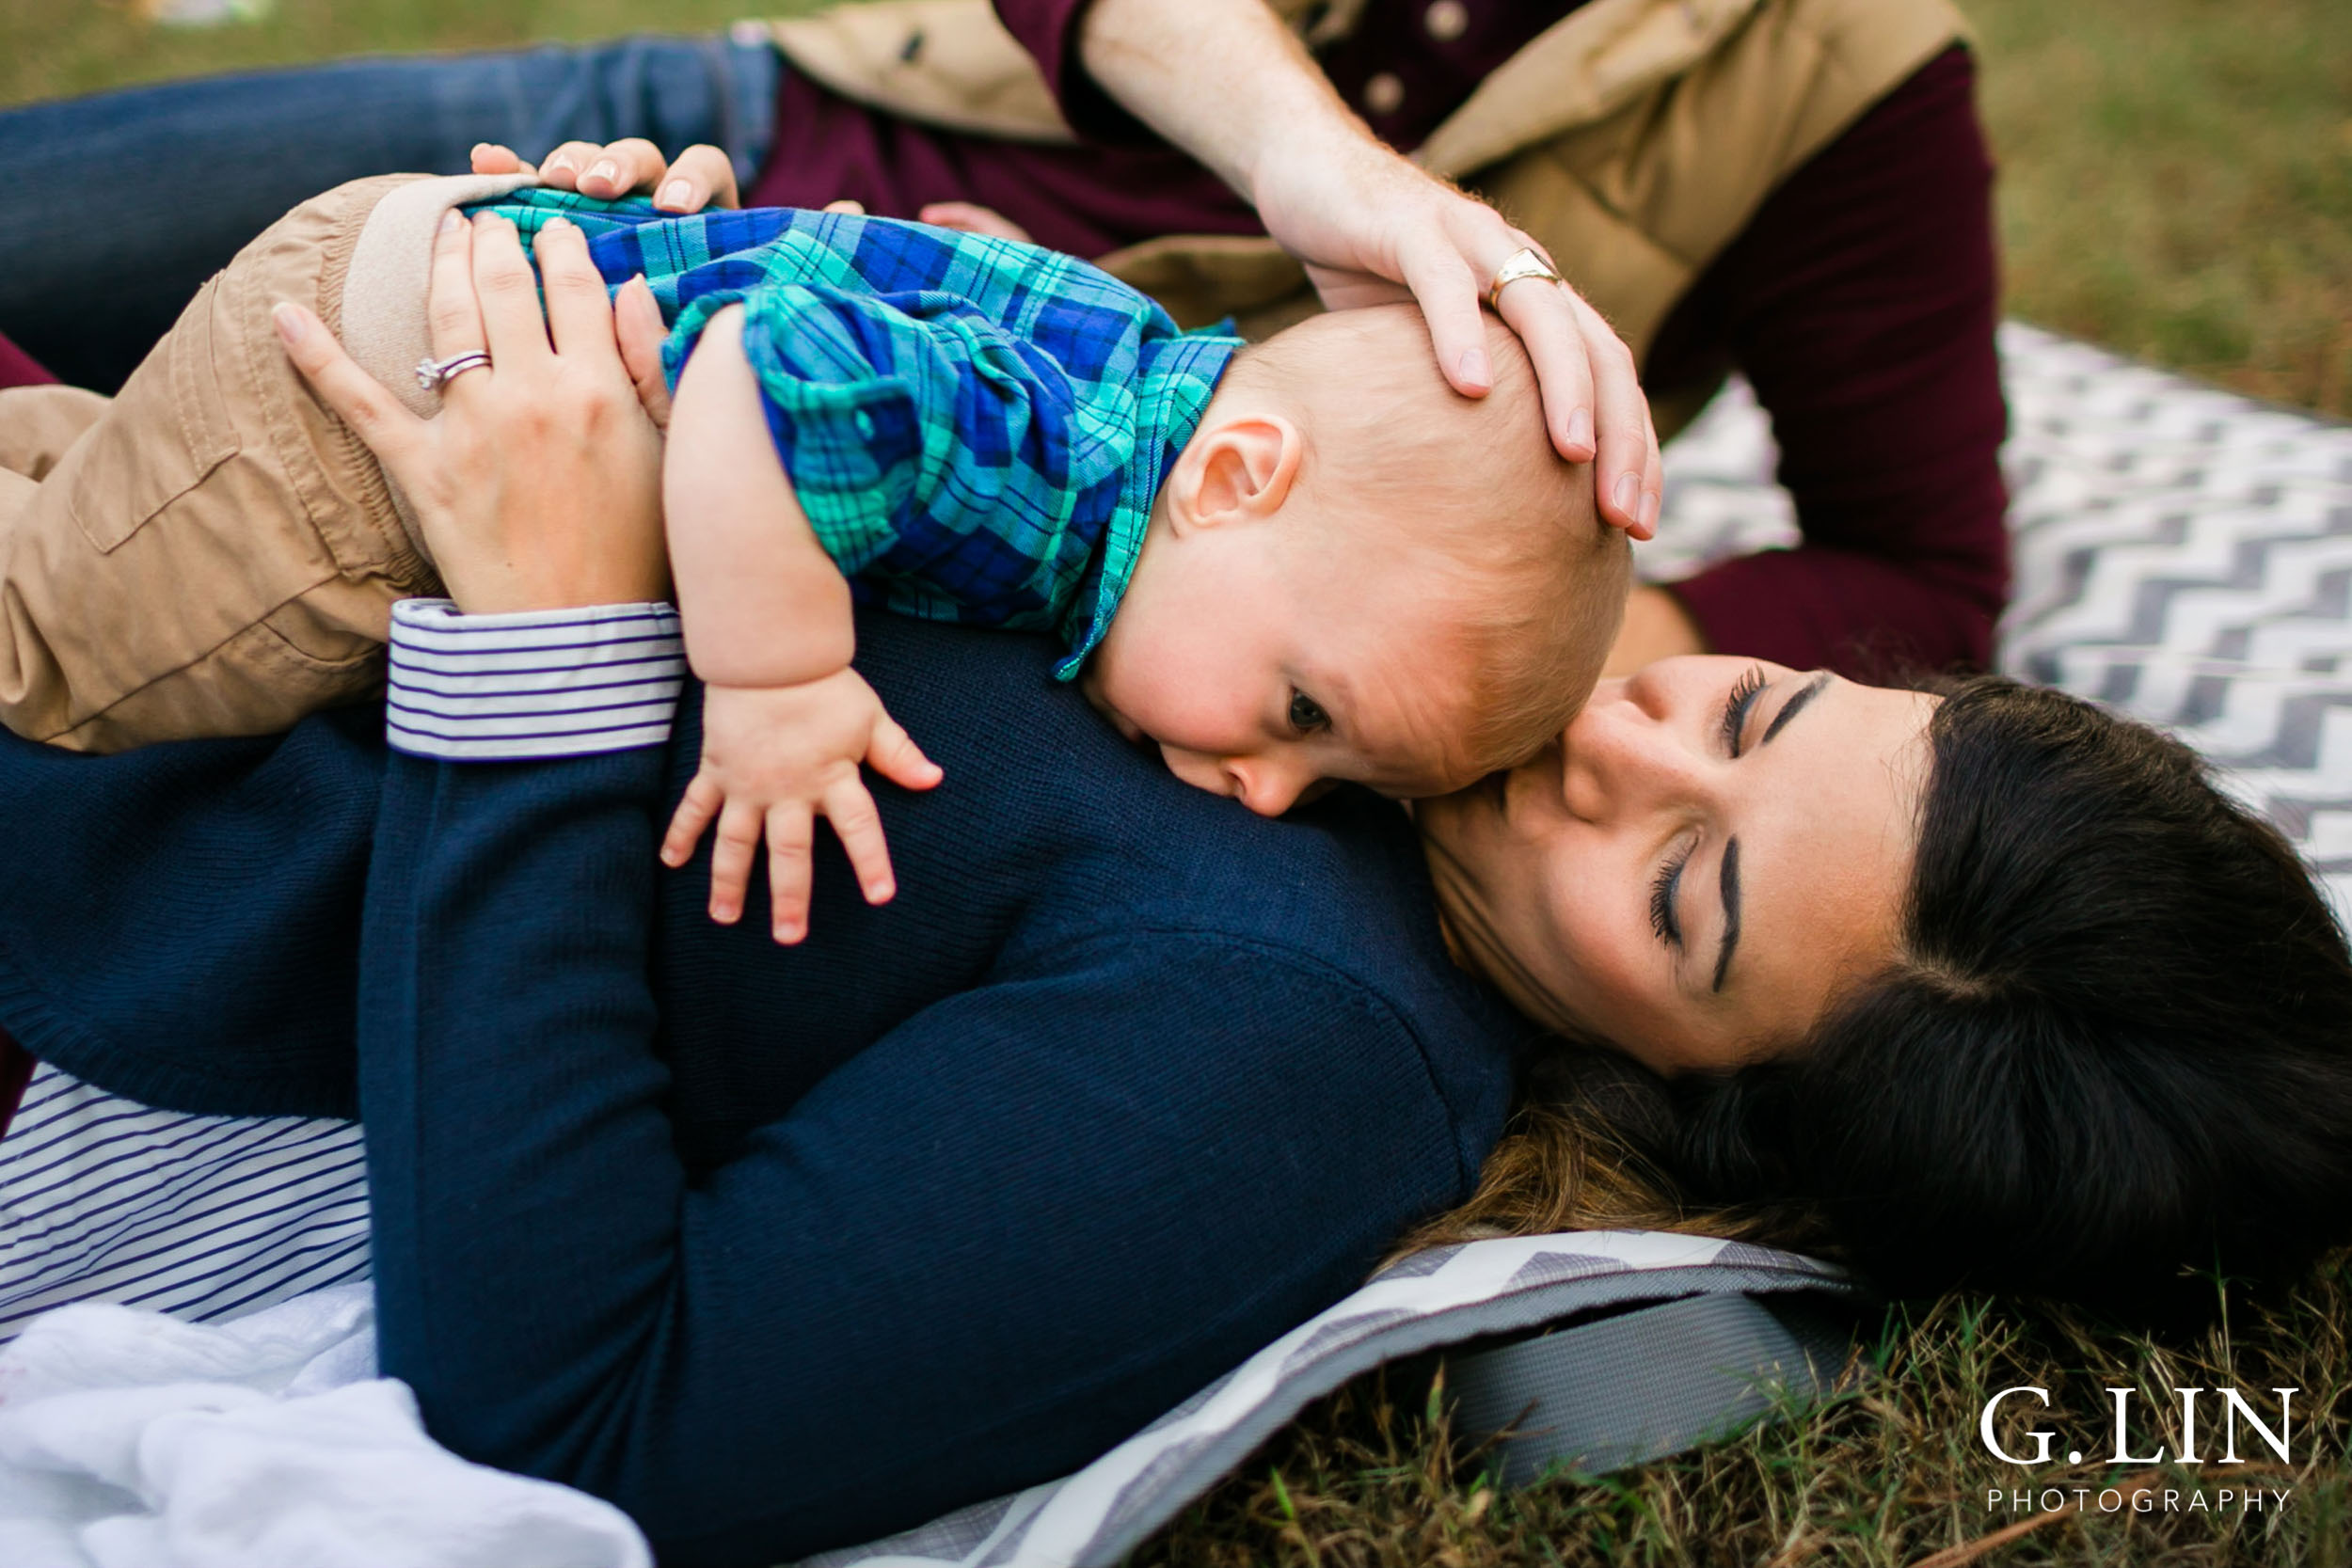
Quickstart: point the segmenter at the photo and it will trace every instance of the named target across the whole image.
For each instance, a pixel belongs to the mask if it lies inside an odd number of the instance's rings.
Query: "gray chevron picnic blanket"
[[[1311,1401],[1375,1365],[1424,1350],[1645,1303],[1743,1302],[1754,1296],[1845,1295],[1853,1290],[1836,1269],[1789,1253],[1709,1238],[1631,1232],[1584,1232],[1486,1241],[1406,1257],[1347,1299],[1290,1333],[1074,1476],[960,1511],[899,1537],[805,1560],[799,1568],[1088,1568],[1113,1564],[1209,1487]],[[1842,1370],[1843,1350],[1713,1331],[1703,1316],[1657,1323],[1645,1357],[1625,1354],[1642,1347],[1614,1338],[1596,1347],[1617,1375],[1583,1381],[1613,1384],[1613,1401],[1545,1418],[1577,1420],[1609,1451],[1565,1454],[1581,1468],[1598,1469],[1667,1451],[1766,1412],[1785,1389],[1817,1390]],[[1661,1346],[1688,1366],[1720,1380],[1679,1404],[1655,1398]],[[1494,1407],[1487,1432],[1515,1422],[1526,1406],[1515,1381],[1481,1388],[1473,1376],[1470,1393]],[[1658,1418],[1696,1422],[1680,1430],[1632,1431]],[[1758,1348],[1777,1345],[1781,1358],[1760,1358]]]

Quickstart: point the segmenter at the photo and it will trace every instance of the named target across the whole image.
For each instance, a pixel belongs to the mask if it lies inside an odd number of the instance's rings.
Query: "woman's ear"
[[[1203,427],[1188,444],[1171,479],[1171,520],[1179,527],[1213,527],[1270,519],[1289,500],[1304,457],[1304,436],[1294,422],[1279,415],[1238,414]]]

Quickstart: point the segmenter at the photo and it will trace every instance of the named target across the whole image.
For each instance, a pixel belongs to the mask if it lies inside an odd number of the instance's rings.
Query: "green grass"
[[[2352,417],[2352,8],[2338,0],[1964,0],[1982,45],[1984,107],[2002,168],[2000,213],[2011,313],[2262,397]]]
[[[2234,1323],[2185,1345],[2090,1330],[2061,1316],[2035,1315],[1963,1295],[1893,1315],[1868,1356],[1874,1368],[1827,1404],[1696,1452],[1592,1481],[1559,1481],[1502,1494],[1486,1481],[1482,1453],[1449,1441],[1442,1411],[1368,1379],[1316,1406],[1147,1545],[1136,1560],[1167,1568],[1233,1568],[1264,1563],[1317,1568],[1534,1568],[1538,1565],[1772,1564],[1778,1568],[1979,1562],[2008,1565],[2135,1563],[2335,1565],[2347,1560],[2352,1481],[2343,1463],[2352,1426],[2352,1363],[2344,1340],[2352,1272],[2337,1266],[2273,1313],[2235,1303]],[[2106,1386],[2136,1386],[2132,1452],[2176,1451],[2177,1387],[2295,1388],[2289,1465],[2217,1465],[2217,1413],[2201,1402],[2198,1467],[2111,1465],[2112,1409]],[[1990,1394],[2020,1385],[2052,1390],[2049,1413],[2020,1398],[2002,1407],[2008,1451],[2031,1454],[2026,1429],[2056,1430],[2056,1461],[2029,1471],[1998,1463],[1979,1444],[1978,1416]],[[2094,1489],[2087,1515],[1988,1510],[1987,1491],[2082,1487]],[[2099,1513],[2095,1489],[2122,1483],[2178,1492],[2179,1511]],[[2256,1482],[2291,1495],[2259,1513],[2212,1511],[2218,1490]],[[2270,1463],[2275,1455],[2249,1437],[2238,1451]],[[2069,1442],[2079,1442],[2087,1461],[2068,1464]],[[1991,1538],[2038,1520],[2005,1542]]]
[[[2352,1269],[2338,1264],[2280,1314],[2238,1307],[2233,1333],[2170,1347],[1960,1297],[1895,1319],[1868,1380],[1820,1412],[1593,1484],[1561,1481],[1501,1496],[1418,1399],[1391,1402],[1378,1381],[1359,1385],[1312,1410],[1140,1552],[1151,1564],[1444,1565],[1751,1563],[1899,1564],[1988,1539],[2022,1516],[1985,1511],[1985,1489],[2026,1483],[1978,1446],[1975,1416],[1989,1392],[2022,1383],[2065,1390],[2074,1430],[2100,1431],[2105,1385],[2298,1386],[2295,1474],[2268,1479],[2294,1491],[2284,1513],[2107,1515],[2053,1520],[1970,1560],[2010,1564],[2133,1562],[2335,1564],[2352,1559],[2351,1360],[2345,1346]],[[2001,165],[2000,211],[2011,312],[2253,394],[2352,417],[2352,5],[2337,0],[1972,0],[1984,64],[1984,105]],[[0,11],[0,103],[174,75],[380,50],[453,49],[723,24],[751,0],[676,0],[657,9],[624,0],[285,0],[265,23],[191,32],[152,29],[119,6],[79,0],[13,0]],[[2096,1465],[2032,1471],[2038,1487],[2103,1478]]]

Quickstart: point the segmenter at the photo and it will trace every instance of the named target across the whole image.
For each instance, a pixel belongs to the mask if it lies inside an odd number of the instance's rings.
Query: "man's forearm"
[[[1244,197],[1254,200],[1255,166],[1263,150],[1332,135],[1368,135],[1295,37],[1261,0],[1093,0],[1079,25],[1080,58],[1096,82],[1120,104],[1217,174]]]

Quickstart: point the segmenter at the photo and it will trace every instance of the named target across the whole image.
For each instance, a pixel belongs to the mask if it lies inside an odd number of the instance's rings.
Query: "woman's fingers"
[[[321,399],[355,432],[395,477],[408,480],[407,467],[417,453],[424,424],[398,403],[388,390],[353,361],[316,315],[303,307],[282,302],[273,309],[273,322],[292,362]]]
[[[853,774],[846,774],[824,793],[823,809],[844,848],[867,903],[877,905],[889,901],[895,895],[895,879],[880,815],[862,780]]]
[[[613,301],[614,325],[621,358],[643,408],[657,428],[666,430],[670,420],[672,399],[660,356],[667,330],[651,289],[643,274],[624,285]]]
[[[652,201],[658,209],[683,214],[697,212],[710,206],[732,209],[739,205],[739,192],[732,162],[723,150],[709,144],[696,144],[686,149],[667,168],[666,176],[660,170],[647,179],[647,185],[658,180]]]
[[[435,240],[428,294],[428,327],[435,356],[441,358],[484,348],[486,341],[472,273],[473,227],[453,208],[444,214]],[[468,378],[462,374],[452,388]]]
[[[767,823],[772,940],[787,946],[803,940],[807,932],[813,874],[813,815],[808,807],[801,801],[787,801],[770,808]]]
[[[501,217],[486,213],[475,216],[472,247],[472,273],[494,372],[518,371],[551,356],[536,278],[523,254],[516,226]]]
[[[548,325],[557,354],[566,356],[591,356],[613,351],[615,338],[614,314],[602,277],[590,258],[585,234],[578,226],[558,215],[544,223],[533,244],[545,297]]]

